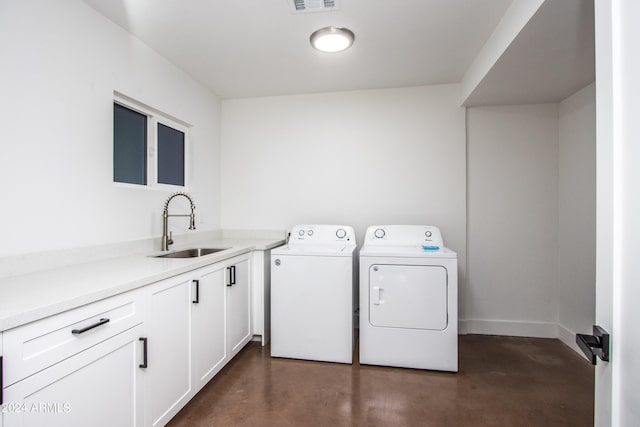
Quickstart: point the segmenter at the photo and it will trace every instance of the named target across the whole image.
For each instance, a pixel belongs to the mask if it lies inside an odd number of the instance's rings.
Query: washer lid
[[[417,245],[403,246],[397,246],[369,245],[365,244],[360,251],[360,256],[381,257],[410,257],[415,258],[419,257],[432,258],[442,258],[457,259],[457,253],[445,247],[443,247],[437,250],[429,250]]]

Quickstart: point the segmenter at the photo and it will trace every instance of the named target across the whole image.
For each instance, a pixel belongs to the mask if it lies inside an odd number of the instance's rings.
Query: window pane
[[[147,116],[122,106],[114,103],[114,181],[119,182],[146,185],[146,160]]]
[[[159,123],[158,124],[158,183],[184,186],[184,147],[185,133]]]

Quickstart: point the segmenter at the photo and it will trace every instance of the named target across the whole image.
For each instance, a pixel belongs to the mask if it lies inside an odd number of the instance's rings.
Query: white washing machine
[[[360,364],[366,364],[458,372],[457,284],[457,254],[444,246],[440,230],[432,226],[394,225],[369,226],[366,233],[364,244],[360,251]]]
[[[271,356],[331,362],[352,363],[354,347],[354,313],[357,300],[356,271],[356,241],[353,227],[334,225],[300,225],[293,228],[287,245],[271,250]]]

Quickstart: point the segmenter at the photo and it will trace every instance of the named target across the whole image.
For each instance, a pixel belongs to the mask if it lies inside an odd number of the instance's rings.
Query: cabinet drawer
[[[10,385],[116,335],[143,322],[143,291],[139,289],[102,300],[6,331],[3,336],[4,363],[4,387]]]

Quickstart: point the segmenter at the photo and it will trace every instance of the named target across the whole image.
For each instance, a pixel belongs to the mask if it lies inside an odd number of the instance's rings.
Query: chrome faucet
[[[181,192],[176,192],[170,196],[167,200],[164,205],[163,218],[163,230],[161,250],[163,251],[167,251],[170,245],[174,243],[172,239],[172,235],[170,232],[168,235],[168,217],[190,217],[190,221],[189,230],[195,230],[195,216],[194,214],[195,206],[191,197],[187,193]],[[184,196],[189,200],[191,209],[191,214],[168,214],[168,208],[171,200],[178,196]]]

